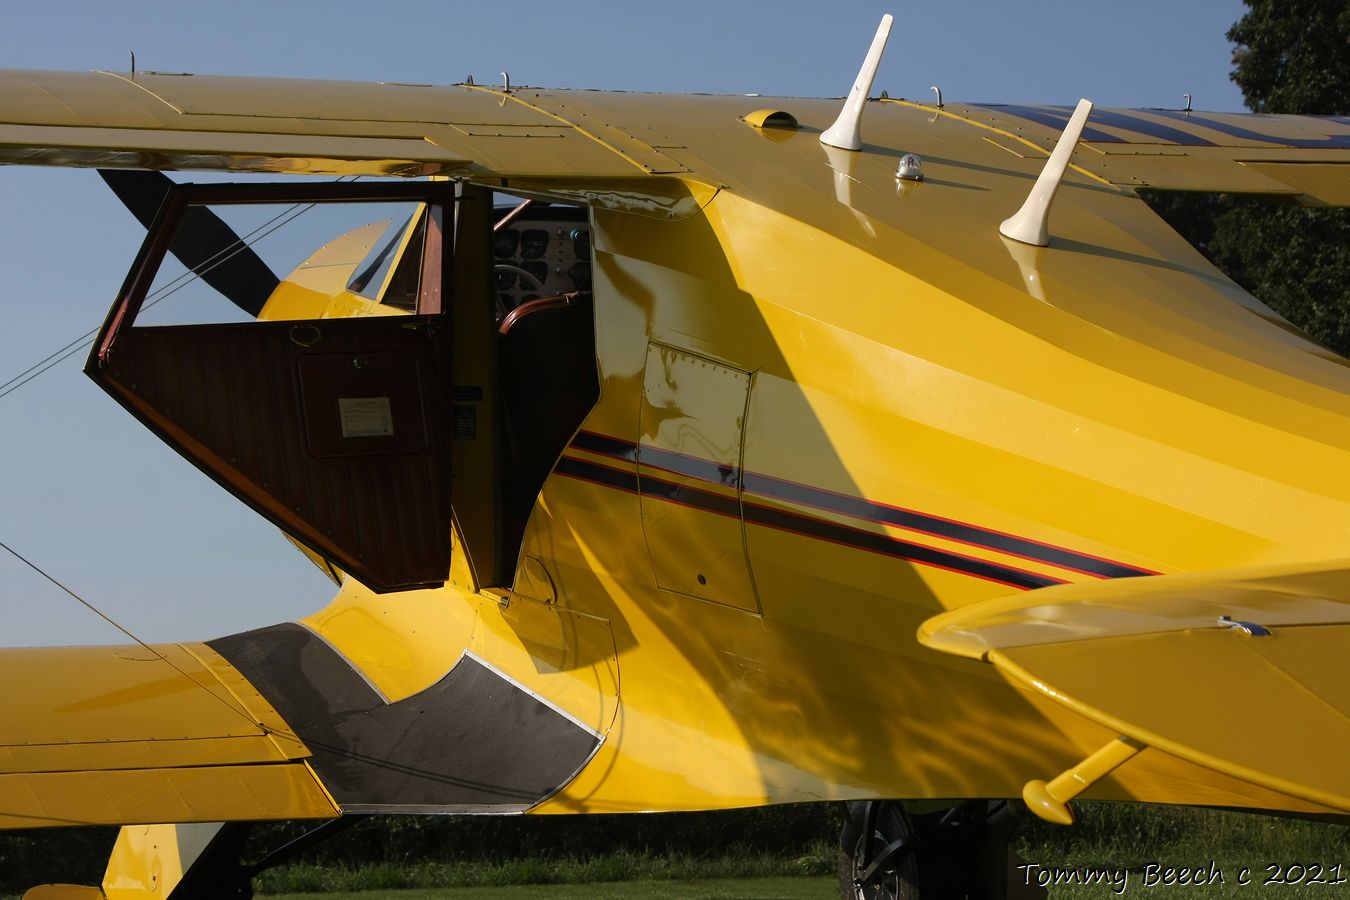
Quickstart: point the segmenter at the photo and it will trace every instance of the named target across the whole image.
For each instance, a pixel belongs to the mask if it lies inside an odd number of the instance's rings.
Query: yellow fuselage
[[[1151,212],[1132,187],[1239,190],[1330,202],[1343,200],[1345,125],[1308,119],[1248,120],[1143,110],[1097,112],[1054,203],[1045,249],[1005,240],[997,227],[1022,204],[1055,137],[1053,108],[923,107],[902,101],[867,103],[861,152],[821,145],[838,101],[313,83],[112,74],[4,73],[0,160],[161,168],[455,177],[460,183],[446,305],[454,320],[453,382],[483,390],[480,441],[456,441],[451,453],[456,524],[450,578],[443,588],[376,595],[349,577],[330,606],[304,620],[391,705],[441,683],[467,650],[599,737],[598,749],[562,787],[531,809],[543,813],[700,809],[822,799],[1010,797],[1099,751],[1118,733],[991,666],[921,645],[916,630],[938,613],[1061,583],[1323,561],[1350,555],[1350,369],[1229,281]],[[234,665],[203,643],[168,649],[151,688],[141,648],[6,653],[4,673],[24,687],[16,752],[1,776],[28,792],[3,823],[204,821],[331,816],[344,810],[313,769],[310,752]],[[541,487],[520,544],[495,557],[484,525],[496,504],[495,325],[487,302],[466,318],[461,299],[491,300],[490,190],[588,206],[599,399]],[[1148,746],[1090,789],[1087,796],[1300,811],[1329,808]],[[315,319],[389,312],[343,289],[362,252],[334,244],[282,282],[262,317]],[[1319,685],[1343,722],[1343,662],[1325,651],[1301,660],[1298,683]],[[1184,716],[1188,685],[1146,678],[1137,687]],[[96,662],[102,685],[68,685],[44,677]],[[923,157],[923,182],[895,178],[901,152]],[[1291,738],[1260,725],[1241,734],[1278,752]],[[1311,749],[1296,765],[1322,773],[1336,747]],[[82,757],[74,770],[44,748],[70,743]],[[752,113],[762,103],[780,104],[789,117]]]
[[[599,401],[542,491],[527,530],[513,590],[479,590],[461,553],[444,590],[377,597],[350,583],[328,609],[306,620],[395,700],[433,684],[466,646],[607,736],[579,777],[536,810],[542,813],[710,808],[830,798],[1015,796],[1028,778],[1051,775],[1113,737],[1109,731],[1005,681],[991,668],[920,647],[915,628],[938,612],[1045,584],[1339,557],[1350,529],[1350,374],[1342,360],[1308,342],[1213,269],[1134,196],[1073,173],[1054,204],[1051,247],[1035,249],[1001,239],[996,224],[1017,206],[1039,164],[1012,160],[1005,145],[969,139],[970,123],[886,103],[868,119],[869,139],[922,155],[926,181],[897,182],[891,154],[825,149],[809,129],[779,134],[747,127],[685,152],[722,179],[716,195],[701,182],[612,190],[573,179],[540,180],[529,187],[609,198],[592,208]],[[1149,750],[1089,796],[1271,808],[1316,808]]]

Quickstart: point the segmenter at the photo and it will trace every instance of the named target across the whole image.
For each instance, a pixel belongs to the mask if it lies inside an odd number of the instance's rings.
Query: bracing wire
[[[142,307],[142,311],[151,308],[230,259],[249,246],[247,241],[257,235],[256,240],[261,240],[312,208],[314,204],[289,208],[232,244],[221,250],[196,269],[183,273],[155,292]],[[99,330],[95,328],[39,361],[0,386],[0,399],[6,396],[86,347]],[[261,235],[257,233],[291,212],[295,213]]]
[[[1,540],[0,547],[43,578],[90,610],[148,652],[167,664],[184,677],[188,679],[237,714],[242,716],[265,733],[276,734],[275,730],[258,721],[242,709],[236,706],[176,664],[161,652],[150,645],[36,564]]]
[[[316,203],[292,205],[215,254],[195,269],[183,273],[153,293],[142,306],[142,310],[149,309],[203,276],[258,241],[264,239],[313,208]],[[65,360],[86,348],[100,329],[96,328],[87,332],[0,384],[0,400]],[[347,180],[345,176],[337,181]]]
[[[141,309],[147,309],[163,301],[258,241],[265,238],[310,210],[317,204],[311,203],[290,206],[219,251],[199,266],[178,276],[151,295]],[[6,543],[0,540],[0,548],[111,625],[128,638],[266,734],[277,734],[276,730],[269,727],[213,690],[121,624]],[[54,351],[0,385],[0,400],[87,346],[100,329],[92,329]]]

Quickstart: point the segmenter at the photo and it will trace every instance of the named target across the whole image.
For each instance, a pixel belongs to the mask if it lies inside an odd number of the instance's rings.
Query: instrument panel
[[[591,287],[591,248],[588,216],[586,208],[534,202],[494,230],[493,247],[496,287],[506,311],[531,300],[576,291],[589,291]],[[500,224],[516,207],[495,207],[495,219]]]

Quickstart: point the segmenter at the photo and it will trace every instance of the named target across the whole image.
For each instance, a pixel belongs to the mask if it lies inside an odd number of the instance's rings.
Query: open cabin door
[[[163,440],[270,521],[371,588],[381,592],[441,585],[448,578],[452,529],[449,414],[449,317],[442,314],[442,294],[452,259],[446,224],[453,221],[453,187],[446,183],[179,185],[171,189],[87,362],[86,372]],[[256,273],[269,270],[211,208],[265,203],[303,211],[317,205],[394,203],[414,210],[393,240],[385,241],[378,228],[355,229],[321,248],[285,279],[274,279],[259,296]],[[137,322],[157,273],[170,253],[185,265],[191,278],[202,278],[257,320],[159,325]],[[403,299],[388,307],[362,298],[366,283],[377,276]]]

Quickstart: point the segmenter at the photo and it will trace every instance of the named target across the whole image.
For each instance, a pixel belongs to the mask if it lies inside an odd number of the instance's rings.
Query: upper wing
[[[521,176],[591,175],[600,177],[641,175],[647,170],[620,147],[503,93],[467,86],[461,87],[154,74],[74,73],[0,70],[0,162],[151,169],[202,169],[347,175],[406,175],[506,173]]]
[[[1082,171],[1124,188],[1250,193],[1286,197],[1309,206],[1350,206],[1350,120],[1345,117],[1241,114],[1159,109],[1124,109],[1094,108],[1074,159]],[[1072,107],[956,104],[943,111],[989,131],[992,141],[1017,154],[1049,152],[1072,112]]]
[[[0,162],[150,169],[201,169],[342,175],[411,175],[454,174],[524,178],[625,178],[653,174],[691,175],[713,185],[732,174],[722,156],[750,130],[738,117],[749,111],[727,98],[525,89],[513,92],[470,85],[443,86],[158,74],[74,73],[0,70]],[[1248,115],[1167,110],[1095,108],[1075,158],[1078,170],[1123,188],[1243,192],[1282,196],[1310,205],[1350,205],[1350,121],[1343,117]],[[1069,107],[949,104],[941,110],[906,101],[885,101],[880,106],[920,108],[968,122],[971,140],[988,140],[1019,156],[1041,156],[1052,148],[1069,116]],[[837,101],[793,99],[787,102],[803,122],[830,121],[837,111]]]
[[[6,649],[0,652],[0,696],[5,696],[4,719],[0,726],[0,828],[25,828],[58,825],[334,817],[339,812],[305,760],[311,753],[278,714],[231,665],[204,644],[145,647],[91,647]]]
[[[1007,676],[1138,742],[1257,784],[1350,813],[1350,691],[1345,652],[1350,643],[1350,559],[1328,563],[1081,583],[1054,587],[949,611],[925,622],[918,635],[921,642],[947,653],[990,661]]]

